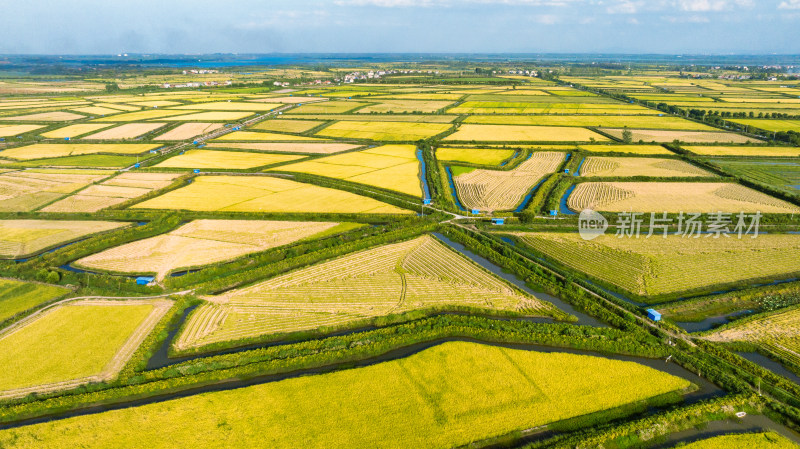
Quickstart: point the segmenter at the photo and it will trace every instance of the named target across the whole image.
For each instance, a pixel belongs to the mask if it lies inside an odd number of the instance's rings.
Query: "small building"
[[[471,214],[476,215],[480,214],[480,210],[478,209],[471,209]]]
[[[195,169],[194,168],[193,173],[196,173],[194,174],[200,173],[200,170],[199,169]]]
[[[65,137],[64,139],[65,141],[69,141],[70,139],[70,137]]]
[[[425,205],[429,205],[431,204],[431,200],[430,198],[427,198],[423,199],[423,204]]]
[[[195,145],[199,144],[198,143],[197,139],[196,141],[195,139],[192,143]]]
[[[134,168],[140,168],[140,163],[135,163],[134,166]]]
[[[491,221],[493,225],[504,225],[505,221],[505,219],[503,218],[492,218]]]
[[[156,279],[152,276],[141,276],[136,278],[136,284],[139,285],[147,285],[152,282]]]
[[[649,319],[653,321],[660,321],[661,319],[661,315],[657,310],[651,308],[646,310]]]
[[[556,216],[558,215],[558,211],[556,210],[550,210],[549,213],[550,216]]]
[[[565,174],[569,174],[570,173],[570,169],[566,168],[565,170],[564,168],[564,172]]]

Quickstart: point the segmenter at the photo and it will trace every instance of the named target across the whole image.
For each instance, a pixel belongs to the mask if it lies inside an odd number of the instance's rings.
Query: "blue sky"
[[[367,0],[218,1],[122,0],[0,0],[3,15],[0,27],[0,53],[79,54],[152,53],[178,53],[363,52],[521,52],[690,53],[767,53],[800,54],[800,0]]]

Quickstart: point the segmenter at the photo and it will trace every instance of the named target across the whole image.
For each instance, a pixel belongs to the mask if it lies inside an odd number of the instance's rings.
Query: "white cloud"
[[[644,4],[644,1],[637,1],[623,0],[619,2],[606,8],[606,11],[611,14],[636,14]]]
[[[467,4],[485,4],[508,5],[533,6],[566,6],[577,3],[583,3],[585,0],[459,0],[355,0],[336,0],[335,4],[342,6],[373,6],[390,8],[395,7],[446,7],[457,6]]]
[[[690,12],[713,12],[724,11],[739,7],[749,8],[753,6],[753,0],[678,0],[677,5],[680,10]],[[794,2],[798,0],[790,0]]]
[[[791,10],[800,9],[800,0],[786,0],[788,1],[783,1],[779,4],[778,9]]]

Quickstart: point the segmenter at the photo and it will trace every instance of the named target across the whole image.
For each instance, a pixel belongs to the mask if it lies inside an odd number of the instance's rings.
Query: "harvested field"
[[[273,120],[275,119],[261,122],[247,129],[255,130],[284,132],[291,133],[302,133],[328,122],[320,120]]]
[[[343,231],[360,225],[347,223],[342,226],[338,223],[328,222],[295,222],[248,220],[195,220],[163,235],[133,242],[106,250],[79,260],[73,264],[87,269],[139,274],[152,273],[160,280],[173,271],[204,266],[233,259],[252,253],[263,251],[313,237],[318,234],[340,227]]]
[[[160,119],[164,120],[166,117],[186,114],[187,111],[166,110],[160,109],[151,109],[142,111],[125,113],[112,116],[113,117],[105,117],[94,119],[93,122],[117,122],[140,121],[152,119]]]
[[[710,334],[706,339],[718,342],[745,342],[759,345],[796,365],[800,366],[800,308],[792,307],[787,310],[761,316],[754,319],[745,319],[740,323],[736,322],[726,325]]]
[[[164,126],[164,123],[128,123],[101,131],[97,133],[82,137],[82,139],[95,140],[110,140],[134,138],[153,131]]]
[[[164,140],[182,140],[191,139],[197,136],[209,133],[221,128],[222,125],[214,123],[195,122],[197,123],[188,123],[182,124],[171,130],[152,139],[157,141]]]
[[[699,155],[716,156],[748,156],[757,157],[761,156],[768,157],[800,157],[800,148],[796,147],[758,146],[696,146],[682,145],[681,147],[691,152]]]
[[[174,179],[180,176],[179,174],[165,173],[135,173],[127,172],[103,182],[89,187],[73,195],[53,203],[42,209],[42,212],[95,212],[102,209],[113,206],[144,195],[154,190],[166,187],[171,184]]]
[[[189,114],[165,117],[158,119],[165,121],[219,121],[224,122],[241,120],[252,115],[250,112],[244,112],[213,111],[209,112],[200,112]]]
[[[37,220],[0,220],[0,258],[22,258],[98,232],[102,232],[120,228],[130,224],[125,222],[93,221]]]
[[[41,207],[66,195],[82,188],[89,184],[100,180],[107,176],[106,174],[71,174],[54,172],[44,173],[33,170],[27,170],[4,173],[0,174],[0,212],[29,212]]]
[[[657,230],[651,238],[620,238],[610,232],[590,241],[583,240],[577,232],[563,232],[519,233],[515,235],[527,245],[564,265],[627,291],[643,296],[654,296],[715,287],[753,280],[790,278],[797,275],[800,269],[795,262],[800,255],[800,236],[788,234],[764,234],[754,238],[708,238],[687,238],[677,235],[670,235],[666,238]],[[647,222],[648,216],[642,227],[645,235]]]
[[[31,168],[44,167],[75,168],[80,168],[84,167],[93,168],[122,168],[130,166],[137,162],[137,157],[133,156],[105,155],[79,155],[56,158],[50,158],[36,159],[24,162],[18,161],[12,162],[14,166]],[[0,160],[0,164],[6,163],[7,161]]]
[[[47,112],[24,115],[7,117],[0,117],[0,120],[7,121],[45,121],[49,122],[70,121],[85,118],[85,116],[68,112],[57,111],[55,112]]]
[[[116,114],[123,112],[119,110],[106,107],[98,106],[88,106],[84,107],[71,108],[70,110],[73,111],[91,115],[96,116],[102,116]]]
[[[90,154],[117,154],[134,155],[141,154],[153,149],[160,148],[162,145],[154,144],[130,144],[126,143],[78,144],[66,143],[64,144],[34,144],[8,149],[0,152],[0,157],[21,160],[28,160],[44,158],[50,158],[70,156]]]
[[[441,147],[436,150],[436,157],[439,161],[452,162],[463,162],[484,165],[498,165],[512,157],[516,152],[515,150],[503,149],[467,148],[455,148]]]
[[[720,131],[716,132],[692,131],[685,131],[630,129],[632,136],[632,141],[668,143],[677,140],[682,142],[705,143],[754,143],[761,142],[757,139],[751,138],[736,133]],[[624,129],[614,128],[604,128],[599,130],[621,140]]]
[[[364,103],[352,101],[333,100],[335,101],[317,102],[310,104],[304,104],[290,111],[294,114],[336,114],[350,112],[355,109],[362,106],[368,105],[370,103]]]
[[[724,183],[647,182],[588,182],[578,184],[567,200],[568,207],[575,212],[588,208],[603,211],[670,212],[670,213],[689,212],[711,213],[719,211],[733,213],[743,212],[752,213],[756,212],[767,213],[800,213],[800,208],[792,204],[738,184]]]
[[[462,204],[468,209],[477,209],[487,211],[506,210],[513,209],[518,206],[528,192],[547,174],[554,172],[564,160],[566,153],[556,152],[534,152],[531,157],[512,170],[505,171],[481,169],[474,170],[468,173],[458,175],[453,178],[458,196]]]
[[[155,209],[175,209],[203,211],[255,212],[324,213],[367,213],[390,214],[408,214],[413,213],[374,199],[339,190],[312,185],[269,176],[200,176],[191,184],[136,205],[132,208]]]
[[[282,97],[274,97],[254,99],[249,99],[248,101],[256,102],[261,103],[279,103],[286,104],[309,103],[318,102],[322,101],[326,101],[329,99],[320,97],[296,96],[298,97],[290,96],[286,96]]]
[[[285,141],[289,142],[296,141],[323,141],[325,140],[312,137],[266,132],[240,131],[236,131],[216,138],[211,141],[212,142],[243,141]]]
[[[137,101],[127,102],[127,104],[144,107],[167,107],[180,105],[183,104],[175,101],[163,100],[150,100],[146,101]]]
[[[367,106],[356,111],[356,113],[433,113],[452,104],[452,101],[440,101],[430,100],[426,101],[420,100],[381,100],[380,103]]]
[[[675,155],[673,152],[660,145],[611,145],[607,144],[603,145],[590,145],[582,144],[577,146],[577,148],[594,153],[627,153],[639,155]]]
[[[199,103],[194,103],[189,105],[179,106],[170,109],[178,110],[182,109],[199,110],[226,111],[244,111],[259,112],[270,111],[283,105],[276,103],[270,104],[246,102],[239,102],[229,101],[225,102],[219,101],[221,102]]]
[[[408,194],[417,197],[421,197],[423,193],[420,179],[420,164],[416,156],[416,147],[412,145],[385,145],[378,147],[286,165],[272,169],[272,171],[305,173],[345,180],[362,184],[375,186]]]
[[[375,140],[380,141],[414,141],[438,135],[445,132],[451,128],[450,124],[399,122],[344,121],[343,121],[331,124],[315,135],[326,137]]]
[[[512,142],[521,141],[566,142],[584,142],[592,140],[601,142],[610,140],[597,133],[584,128],[564,127],[536,126],[506,125],[478,125],[467,124],[459,126],[455,133],[443,138],[447,141],[508,141]]]
[[[544,126],[591,127],[621,127],[674,130],[711,130],[716,131],[716,129],[706,125],[678,117],[640,116],[624,116],[602,115],[591,116],[579,115],[532,115],[528,116],[498,115],[490,115],[486,116],[468,116],[463,123],[482,124],[535,125]]]
[[[49,138],[71,138],[76,137],[111,126],[113,124],[77,124],[73,125],[69,125],[50,131],[40,134],[44,137]]]
[[[692,387],[689,381],[636,363],[591,356],[562,353],[546,353],[497,347],[469,342],[447,342],[400,359],[363,367],[215,392],[0,431],[0,443],[22,449],[44,447],[131,447],[142,446],[154,449],[173,447],[257,447],[268,441],[272,448],[338,449],[452,448],[612,408]]]
[[[35,392],[49,392],[73,388],[86,383],[112,380],[128,361],[137,348],[172,305],[172,300],[151,300],[118,301],[88,300],[69,302],[55,307],[16,323],[0,334],[0,363],[7,368],[0,375],[0,399],[22,397]]]
[[[361,147],[362,145],[357,144],[335,143],[304,143],[300,142],[296,143],[221,143],[209,142],[206,147],[209,148],[225,148],[285,153],[318,154],[332,154]]]
[[[601,157],[591,156],[584,159],[580,169],[580,176],[589,177],[630,177],[637,176],[660,177],[717,177],[712,173],[681,160],[675,159],[628,157]]]
[[[0,278],[0,322],[4,322],[22,313],[35,308],[52,301],[71,292],[71,290],[65,287],[34,282],[28,282],[17,280]]]
[[[192,149],[186,151],[184,154],[175,156],[165,160],[154,166],[161,168],[189,168],[204,169],[208,168],[227,169],[247,169],[265,166],[283,162],[288,162],[304,158],[303,156],[279,154],[270,154],[249,152],[233,151],[220,151],[200,149]]]
[[[45,126],[43,125],[0,125],[0,137],[12,137],[42,128]]]
[[[511,311],[537,315],[549,315],[553,310],[551,305],[514,289],[477,265],[450,249],[434,238],[427,235],[403,242],[385,245],[358,252],[282,275],[246,288],[231,291],[222,295],[207,298],[209,302],[193,313],[187,326],[176,342],[176,347],[180,349],[268,334],[276,334],[344,325],[374,317],[420,309],[459,306]]]

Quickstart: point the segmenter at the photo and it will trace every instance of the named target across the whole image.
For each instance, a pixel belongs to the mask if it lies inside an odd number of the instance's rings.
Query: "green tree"
[[[60,277],[59,273],[55,271],[51,271],[47,276],[47,282],[52,284],[56,284],[60,281]]]
[[[633,134],[627,127],[623,130],[622,135],[622,139],[624,143],[628,144],[632,143],[633,138]]]

